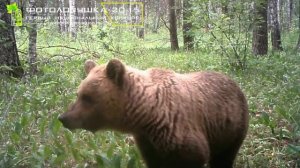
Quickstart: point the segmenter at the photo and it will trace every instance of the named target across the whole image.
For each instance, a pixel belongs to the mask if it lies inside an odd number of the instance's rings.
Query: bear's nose
[[[66,115],[63,114],[59,116],[58,119],[63,125],[64,127],[69,128],[69,123],[67,119]]]
[[[64,115],[60,115],[58,118],[58,120],[62,123],[64,123],[65,118]]]

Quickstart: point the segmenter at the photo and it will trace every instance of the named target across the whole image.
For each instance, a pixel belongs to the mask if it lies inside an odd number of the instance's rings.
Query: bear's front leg
[[[182,136],[184,137],[181,142],[176,143],[176,146],[174,150],[169,153],[168,152],[168,157],[167,157],[165,162],[166,168],[201,168],[205,167],[209,160],[210,154],[210,152],[206,137],[199,133],[197,134],[188,133]]]
[[[162,163],[160,158],[159,155],[160,155],[154,147],[150,140],[145,136],[141,135],[135,135],[134,137],[138,147],[147,166],[147,168],[164,168],[160,166],[162,165]]]
[[[184,140],[175,144],[175,148],[171,149],[167,146],[160,146],[155,144],[146,136],[140,135],[136,135],[135,140],[145,161],[148,168],[202,168],[208,161],[209,155],[209,151],[206,140],[198,137],[194,135],[193,136],[187,135]],[[172,139],[175,141],[172,141],[176,143],[176,140]],[[163,144],[169,144],[168,142]]]

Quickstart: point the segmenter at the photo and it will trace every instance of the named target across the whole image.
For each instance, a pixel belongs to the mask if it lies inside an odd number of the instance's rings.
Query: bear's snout
[[[64,123],[65,118],[63,114],[59,116],[58,119],[61,123]]]
[[[59,116],[58,119],[63,125],[65,128],[66,126],[66,118],[64,114],[63,114]]]
[[[65,113],[61,115],[58,117],[58,120],[62,123],[64,127],[71,130],[71,129],[75,129],[72,127],[72,125],[71,121],[70,121]]]

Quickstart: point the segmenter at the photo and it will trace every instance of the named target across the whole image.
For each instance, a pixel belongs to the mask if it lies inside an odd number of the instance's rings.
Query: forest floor
[[[300,165],[300,53],[293,51],[294,40],[293,33],[284,35],[284,52],[272,52],[268,55],[260,57],[255,57],[248,54],[246,58],[246,66],[242,69],[233,67],[227,59],[210,48],[210,44],[201,46],[193,52],[188,52],[182,50],[175,52],[169,50],[168,34],[153,34],[147,35],[145,40],[138,39],[131,33],[118,34],[108,39],[105,34],[95,31],[91,31],[87,34],[80,35],[76,41],[67,37],[51,33],[47,30],[40,30],[38,41],[38,67],[40,71],[37,75],[24,77],[20,79],[8,78],[1,75],[0,84],[0,167],[99,167],[115,168],[124,167],[135,168],[144,167],[139,154],[134,144],[128,142],[128,135],[107,131],[94,134],[79,130],[75,133],[64,129],[57,119],[58,115],[64,112],[70,102],[75,99],[75,91],[80,82],[84,77],[83,64],[86,59],[92,58],[100,64],[106,62],[111,58],[116,57],[133,67],[144,69],[151,67],[169,68],[181,73],[205,70],[211,70],[223,72],[237,81],[247,97],[251,117],[249,131],[236,161],[236,168],[285,168],[289,167],[294,168]],[[21,59],[25,69],[29,69],[26,64],[27,40],[23,32],[17,32],[17,38]]]

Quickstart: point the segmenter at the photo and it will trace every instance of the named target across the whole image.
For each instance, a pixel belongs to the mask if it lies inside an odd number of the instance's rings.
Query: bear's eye
[[[90,96],[83,94],[81,97],[83,101],[87,102],[88,103],[92,103],[93,100],[92,100],[91,96]]]

